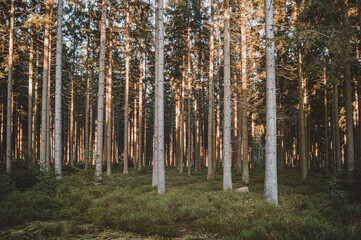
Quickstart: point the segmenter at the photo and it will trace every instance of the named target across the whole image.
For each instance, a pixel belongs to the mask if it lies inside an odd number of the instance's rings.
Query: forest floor
[[[217,168],[217,175],[213,181],[206,181],[206,168],[196,173],[192,168],[192,176],[187,176],[186,170],[180,175],[175,168],[166,168],[166,194],[159,196],[151,185],[152,169],[148,167],[139,172],[131,169],[128,176],[123,175],[120,168],[116,168],[110,176],[103,175],[103,186],[94,186],[94,170],[81,170],[77,167],[64,166],[64,177],[61,183],[56,183],[52,175],[43,175],[24,166],[24,163],[15,164],[12,176],[0,172],[0,239],[161,239],[165,238],[188,239],[361,239],[361,174],[355,174],[355,178],[350,182],[344,175],[334,176],[315,170],[310,173],[307,180],[301,181],[300,171],[296,169],[288,169],[278,174],[279,206],[264,202],[263,190],[264,169],[250,169],[250,193],[222,192],[222,170]],[[233,189],[243,186],[240,175],[233,171]]]

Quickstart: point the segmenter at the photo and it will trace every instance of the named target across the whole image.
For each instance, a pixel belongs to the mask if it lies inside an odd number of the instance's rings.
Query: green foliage
[[[361,230],[361,207],[348,200],[350,192],[339,178],[329,178],[319,173],[311,173],[308,181],[300,181],[299,171],[288,169],[279,175],[279,206],[267,203],[263,198],[263,170],[255,169],[251,171],[250,193],[222,192],[222,174],[217,175],[214,181],[205,181],[206,171],[202,170],[189,177],[178,173],[175,168],[169,168],[166,173],[167,193],[160,196],[156,194],[156,189],[151,187],[151,168],[146,168],[143,172],[131,171],[127,177],[119,172],[104,177],[102,187],[94,186],[93,171],[80,170],[76,173],[66,174],[61,183],[53,184],[47,176],[42,176],[33,187],[23,192],[15,190],[7,194],[0,203],[0,226],[5,227],[26,224],[21,231],[12,229],[7,232],[8,239],[14,239],[24,234],[37,238],[50,238],[61,235],[67,238],[80,238],[101,232],[108,237],[111,231],[114,236],[125,236],[124,232],[131,232],[146,236],[201,238],[245,239],[357,239]],[[234,173],[234,187],[242,186],[240,176]],[[45,189],[46,181],[51,186]],[[38,220],[47,222],[33,222]]]

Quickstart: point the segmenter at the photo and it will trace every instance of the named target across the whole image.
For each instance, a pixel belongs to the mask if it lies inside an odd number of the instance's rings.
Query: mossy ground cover
[[[2,187],[0,199],[0,239],[81,239],[172,238],[206,239],[361,239],[361,211],[360,184],[357,178],[350,181],[343,181],[346,177],[327,176],[320,171],[311,172],[306,181],[300,181],[300,171],[296,169],[287,169],[278,176],[279,191],[279,206],[264,202],[263,191],[264,169],[251,169],[250,174],[250,193],[222,192],[222,172],[218,168],[216,178],[212,181],[206,181],[206,168],[189,177],[186,173],[180,174],[173,168],[166,168],[166,194],[159,196],[151,185],[152,170],[149,166],[141,171],[131,170],[128,176],[122,174],[120,169],[115,169],[111,176],[104,175],[102,186],[94,186],[94,170],[87,171],[76,167],[65,167],[63,180],[59,183],[55,182],[52,175],[44,176],[37,172],[36,178],[23,176],[1,174],[0,179]],[[240,175],[233,171],[233,188],[243,186]],[[36,179],[33,184],[27,183],[27,187],[22,187],[20,181],[25,178]],[[24,175],[30,173],[25,171]]]

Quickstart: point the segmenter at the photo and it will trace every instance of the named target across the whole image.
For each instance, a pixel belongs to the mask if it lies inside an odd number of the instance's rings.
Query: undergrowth
[[[61,235],[65,238],[79,238],[93,234],[100,237],[102,233],[113,234],[117,232],[123,236],[139,238],[149,236],[165,237],[241,239],[358,239],[361,234],[361,198],[356,198],[360,192],[353,184],[359,183],[357,178],[352,182],[344,180],[345,176],[329,177],[320,172],[311,172],[306,181],[301,181],[298,169],[287,169],[279,175],[279,206],[266,203],[263,196],[264,171],[260,169],[251,169],[250,174],[250,193],[222,192],[222,175],[219,171],[213,181],[206,181],[206,169],[193,173],[190,177],[185,174],[180,174],[173,168],[166,168],[166,194],[159,196],[151,185],[152,169],[148,167],[139,172],[131,169],[128,175],[123,175],[119,169],[109,176],[104,175],[102,186],[94,186],[94,169],[86,170],[75,167],[64,168],[64,176],[62,182],[55,182],[52,174],[44,175],[31,169],[22,167],[20,172],[15,171],[12,175],[0,172],[0,238],[11,239],[56,238]],[[241,177],[233,172],[233,188],[242,187]]]

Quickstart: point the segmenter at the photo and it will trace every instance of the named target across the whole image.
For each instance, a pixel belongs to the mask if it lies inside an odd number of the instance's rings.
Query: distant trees
[[[1,32],[0,77],[0,160],[10,172],[12,160],[23,159],[32,164],[39,164],[44,173],[54,164],[57,177],[61,178],[61,165],[69,164],[93,170],[95,164],[97,180],[101,180],[103,164],[107,163],[107,174],[111,174],[114,165],[121,165],[124,174],[131,174],[133,167],[140,170],[146,165],[154,165],[153,185],[159,187],[159,193],[165,193],[164,166],[175,166],[181,175],[185,166],[189,174],[202,168],[208,168],[205,178],[213,180],[217,169],[223,168],[225,189],[232,189],[231,167],[235,168],[245,184],[250,184],[249,169],[266,166],[266,198],[277,203],[275,166],[282,170],[286,168],[300,168],[300,179],[305,179],[308,172],[320,168],[337,172],[346,169],[351,172],[360,165],[360,120],[360,89],[357,81],[360,67],[359,5],[355,1],[335,2],[325,0],[268,2],[264,5],[258,0],[244,2],[212,1],[208,4],[200,0],[170,1],[166,4],[136,0],[123,2],[107,1],[95,2],[69,1],[64,6],[64,24],[60,15],[62,2],[58,0],[58,20],[51,13],[55,8],[50,0],[43,3],[37,1],[1,3],[0,28]],[[54,64],[55,34],[56,32],[56,69]],[[271,7],[273,3],[275,14],[272,20]]]

